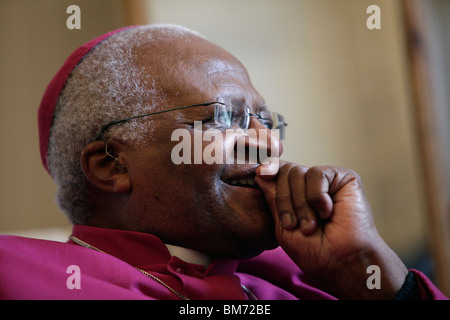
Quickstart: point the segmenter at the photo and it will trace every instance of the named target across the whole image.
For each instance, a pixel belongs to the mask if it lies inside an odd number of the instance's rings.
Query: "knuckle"
[[[291,167],[288,178],[290,183],[297,182],[295,181],[303,180],[306,172],[307,172],[307,169],[304,167],[300,166],[296,166],[292,168]]]
[[[312,166],[314,167],[309,168],[306,174],[308,178],[317,178],[324,177],[325,175],[326,170],[330,168],[331,167],[316,166]]]
[[[314,166],[310,168],[309,168],[307,172],[306,173],[307,178],[325,178],[327,177],[327,173],[331,173],[332,175],[336,177],[341,176],[346,177],[350,179],[355,179],[360,182],[361,180],[359,174],[355,171],[351,169],[343,168],[332,166]]]
[[[315,206],[316,206],[327,203],[326,202],[326,198],[324,194],[320,193],[314,193],[310,195],[309,194],[307,201],[308,199],[308,202]]]
[[[280,174],[285,174],[289,172],[294,165],[293,163],[287,163],[282,166],[281,166],[279,170]]]
[[[350,181],[354,180],[355,181],[360,185],[362,184],[361,181],[361,179],[359,175],[356,171],[350,169],[346,169],[346,170],[343,175],[345,180]]]
[[[295,172],[299,172],[304,173],[305,171],[306,173],[307,167],[297,164],[291,162],[287,162],[280,167],[280,172],[286,172],[286,173],[291,171]]]

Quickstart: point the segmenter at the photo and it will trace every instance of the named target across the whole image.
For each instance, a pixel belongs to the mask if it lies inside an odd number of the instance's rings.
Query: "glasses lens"
[[[228,128],[233,127],[245,129],[248,129],[249,124],[250,120],[249,111],[250,111],[249,107],[245,106],[235,106],[230,103],[224,102],[215,104],[215,120],[216,124],[222,127]]]
[[[240,119],[239,120],[239,127],[242,129],[246,130],[249,128],[250,120],[250,108],[246,106],[246,107],[241,108],[241,112],[238,113]]]
[[[265,126],[266,128],[271,129],[275,126],[274,125],[273,112],[265,111],[263,111],[259,113],[259,117],[258,118],[259,122]]]
[[[279,130],[279,138],[283,141],[284,141],[285,135],[285,128],[287,124],[285,123],[284,118],[281,114],[274,112],[267,111],[263,111],[258,115],[260,116],[258,120],[267,128],[270,129],[275,129]]]
[[[226,127],[227,128],[231,127],[232,119],[232,111],[231,104],[227,103],[216,103],[215,106],[215,122],[220,126]]]
[[[277,122],[277,126],[279,130],[280,138],[283,142],[285,139],[285,132],[287,123],[284,121],[284,117],[280,114],[277,113],[276,116]]]
[[[245,105],[232,105],[229,99],[224,101],[221,101],[215,105],[215,123],[221,127],[225,128],[236,127],[246,130],[249,128],[251,111],[249,107]],[[257,118],[267,129],[277,129],[279,133],[279,138],[284,142],[285,134],[285,128],[287,124],[285,123],[284,118],[281,114],[275,112],[263,111],[256,116]]]

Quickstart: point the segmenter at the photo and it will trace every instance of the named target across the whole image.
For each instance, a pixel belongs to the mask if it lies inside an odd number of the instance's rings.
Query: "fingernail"
[[[281,216],[281,223],[282,227],[288,229],[293,227],[293,225],[295,222],[292,216],[292,214],[287,212],[288,213],[283,213]]]
[[[300,229],[303,230],[309,228],[309,221],[305,218],[301,218],[300,223]]]
[[[267,158],[271,161],[267,161],[266,163],[262,164],[259,166],[260,170],[259,171],[262,176],[272,176],[277,174],[279,169],[279,167],[278,158]]]
[[[307,236],[313,233],[314,231],[314,225],[315,225],[314,221],[311,221],[305,218],[302,218],[300,221],[300,229],[303,234],[303,235]]]

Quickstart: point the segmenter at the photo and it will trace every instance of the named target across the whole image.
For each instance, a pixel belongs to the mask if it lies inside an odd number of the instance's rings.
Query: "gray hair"
[[[121,31],[104,40],[83,58],[82,62],[73,70],[60,95],[56,106],[50,135],[48,153],[48,167],[58,188],[56,198],[58,205],[74,224],[85,224],[92,215],[88,205],[87,182],[80,165],[80,155],[85,146],[94,139],[101,126],[111,121],[150,112],[165,102],[163,90],[159,88],[144,67],[138,65],[135,48],[160,41],[169,41],[182,37],[186,34],[201,36],[194,31],[175,25],[148,25]],[[130,121],[118,126],[114,126],[106,133],[105,138],[115,138],[135,142],[145,136],[141,133],[150,130],[148,121]]]

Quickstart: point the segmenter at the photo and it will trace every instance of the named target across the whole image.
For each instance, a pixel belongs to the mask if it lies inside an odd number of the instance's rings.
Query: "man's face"
[[[214,256],[243,258],[254,255],[265,249],[275,248],[276,242],[272,217],[262,193],[257,187],[250,185],[233,185],[232,180],[245,182],[254,177],[257,164],[184,164],[174,165],[171,155],[173,147],[180,141],[171,141],[172,132],[177,129],[185,129],[190,134],[193,152],[195,130],[193,121],[207,121],[213,113],[214,106],[206,106],[173,111],[150,117],[140,121],[152,121],[152,129],[149,133],[149,144],[132,149],[128,169],[132,185],[131,200],[134,205],[140,231],[155,234],[167,243],[187,247],[208,253]],[[264,101],[252,85],[245,69],[236,59],[222,49],[202,39],[190,36],[187,41],[159,45],[158,49],[149,49],[151,54],[141,55],[140,65],[146,67],[163,89],[167,103],[160,110],[225,99],[248,105],[253,114],[265,109]],[[224,132],[223,138],[215,142],[202,142],[203,149],[212,143],[223,143],[224,150],[235,149],[236,141],[234,137],[227,137]],[[251,118],[250,128],[267,130],[256,119]],[[249,141],[248,147],[263,147],[256,141]],[[156,51],[168,49],[164,56]],[[153,63],[156,56],[158,64]]]

